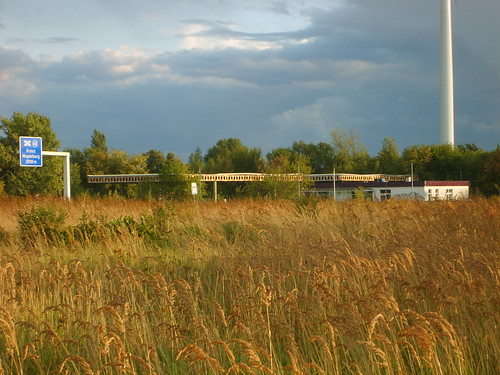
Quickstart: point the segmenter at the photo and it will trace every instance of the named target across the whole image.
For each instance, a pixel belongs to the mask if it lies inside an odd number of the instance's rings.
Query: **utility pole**
[[[298,198],[300,198],[301,194],[300,176],[300,166],[298,166],[297,180],[298,182]]]
[[[414,198],[414,175],[413,162],[411,162],[411,194],[413,200]]]
[[[336,171],[334,167],[333,170],[333,200],[336,201]]]

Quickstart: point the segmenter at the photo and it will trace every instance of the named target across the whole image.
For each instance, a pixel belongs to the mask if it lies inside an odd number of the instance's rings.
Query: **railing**
[[[160,182],[160,174],[115,174],[113,175],[87,175],[87,183],[137,183],[146,181],[153,182]]]
[[[345,173],[331,174],[276,174],[254,173],[218,173],[216,174],[210,174],[188,175],[191,177],[200,181],[207,182],[215,182],[262,181],[266,180],[285,181],[297,181],[308,180],[316,182],[326,181],[357,181],[362,181],[366,182],[371,181],[410,181],[411,177],[408,175],[367,174],[349,174]],[[160,174],[115,174],[111,175],[88,175],[87,178],[88,183],[127,183],[156,182],[160,182]]]

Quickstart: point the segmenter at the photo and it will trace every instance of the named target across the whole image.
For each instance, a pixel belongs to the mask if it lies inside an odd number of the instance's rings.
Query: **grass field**
[[[0,374],[367,374],[500,374],[500,202],[499,198],[446,202],[398,202],[258,201],[168,203],[113,199],[80,199],[67,203],[56,199],[29,198],[0,198]]]

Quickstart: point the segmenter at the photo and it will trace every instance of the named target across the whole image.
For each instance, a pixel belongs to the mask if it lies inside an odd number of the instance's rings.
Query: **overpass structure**
[[[365,182],[374,181],[411,181],[411,175],[366,174],[349,174],[345,173],[325,174],[302,174],[298,173],[286,174],[246,173],[217,173],[215,174],[196,174],[188,175],[188,177],[194,180],[204,182],[238,182],[261,181],[306,181],[318,182],[335,181],[361,181]],[[108,175],[87,175],[87,183],[103,183],[107,184],[122,183],[160,182],[160,174],[112,174]]]
[[[346,182],[351,181],[366,182],[411,181],[411,175],[367,174],[351,174],[343,173],[321,174],[303,174],[299,173],[283,174],[249,173],[216,173],[214,174],[193,174],[187,175],[188,179],[192,181],[207,182],[213,182],[214,201],[217,201],[217,182],[240,182],[263,181],[297,181],[299,194],[301,190],[300,185],[300,181],[306,181],[318,184],[332,182],[334,191],[336,182]],[[87,175],[87,183],[124,184],[130,184],[146,182],[160,182],[161,178],[160,174],[155,173],[151,174],[123,174],[101,175]]]

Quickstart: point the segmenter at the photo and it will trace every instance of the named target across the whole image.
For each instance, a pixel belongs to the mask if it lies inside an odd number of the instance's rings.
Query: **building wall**
[[[413,197],[419,199],[425,199],[424,187],[416,187],[416,185],[413,189],[410,187],[377,187],[373,188],[374,192],[373,196],[375,200],[381,201],[389,199],[410,199]],[[412,191],[414,192],[412,196]]]
[[[465,199],[469,198],[469,186],[425,186],[425,196],[426,200],[454,200]]]
[[[427,201],[438,200],[457,200],[469,198],[469,186],[419,186],[413,188],[413,197]],[[412,191],[411,187],[393,187],[379,188],[377,187],[373,188],[374,192],[374,200],[386,200],[390,194],[390,199],[412,199]]]
[[[349,183],[339,183],[336,192],[336,200],[340,201],[352,199],[362,190],[366,199],[370,199],[376,201],[383,201],[389,199],[418,199],[427,201],[438,200],[456,200],[469,198],[469,188],[470,182],[466,181],[418,181],[413,184],[405,182],[369,182],[359,186],[355,183],[350,186],[345,186]],[[322,185],[305,193],[310,194],[326,196],[333,198],[333,188],[323,186]]]

